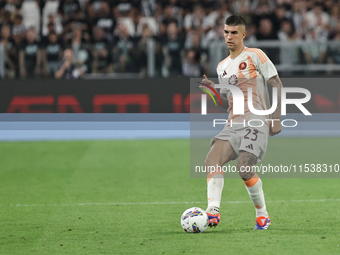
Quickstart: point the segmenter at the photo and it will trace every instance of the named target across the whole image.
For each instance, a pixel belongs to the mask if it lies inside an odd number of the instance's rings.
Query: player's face
[[[246,34],[245,30],[245,26],[242,25],[238,26],[231,26],[225,25],[224,28],[224,35],[226,44],[229,50],[234,50],[238,49],[241,46],[243,45],[243,39],[245,38]]]

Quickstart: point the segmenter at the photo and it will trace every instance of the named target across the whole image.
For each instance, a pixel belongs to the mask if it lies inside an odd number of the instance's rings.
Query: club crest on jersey
[[[229,77],[228,82],[228,84],[236,86],[238,83],[238,78],[234,73],[233,75]]]
[[[220,75],[221,79],[222,78],[227,75],[227,72],[224,70],[223,74]]]
[[[242,62],[241,64],[240,62],[239,68],[240,70],[244,70],[247,66],[246,62]]]

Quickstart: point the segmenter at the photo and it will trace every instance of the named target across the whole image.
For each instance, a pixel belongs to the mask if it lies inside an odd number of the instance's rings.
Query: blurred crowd
[[[216,63],[226,57],[223,29],[225,19],[233,13],[241,16],[247,21],[247,32],[246,43],[255,43],[262,40],[269,40],[285,42],[307,42],[303,47],[290,47],[283,51],[272,48],[262,48],[275,64],[313,64],[340,63],[340,51],[338,46],[329,46],[325,43],[330,40],[340,41],[340,25],[339,12],[340,2],[336,0],[161,0],[64,0],[57,1],[48,0],[0,0],[0,55],[2,51],[6,78],[25,78],[48,77],[76,79],[87,73],[138,73],[144,77],[147,73],[147,58],[151,47],[154,59],[156,75],[167,77],[172,75],[181,76],[198,77],[205,73],[215,74]]]

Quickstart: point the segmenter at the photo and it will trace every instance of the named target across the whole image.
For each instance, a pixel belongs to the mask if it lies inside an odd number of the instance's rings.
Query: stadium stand
[[[61,68],[65,61],[63,52],[67,49],[72,50],[72,66],[77,70],[81,70],[78,76],[67,75],[63,78],[81,78],[102,75],[109,77],[119,77],[131,73],[131,77],[144,77],[148,76],[169,77],[174,76],[199,77],[204,73],[216,76],[215,66],[229,53],[224,43],[223,26],[226,17],[232,14],[241,15],[247,22],[247,31],[246,46],[262,48],[273,61],[282,76],[315,74],[315,72],[327,75],[333,75],[340,72],[340,24],[339,13],[340,3],[335,0],[225,0],[91,0],[0,0],[0,77],[4,79],[15,79],[24,78],[28,79],[55,77],[55,73]]]

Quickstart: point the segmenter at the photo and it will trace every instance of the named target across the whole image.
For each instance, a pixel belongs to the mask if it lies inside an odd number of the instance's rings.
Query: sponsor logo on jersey
[[[247,66],[246,62],[242,62],[241,64],[240,62],[239,68],[240,70],[244,70]]]
[[[221,79],[222,78],[227,75],[227,72],[224,70],[223,74],[220,75]]]

